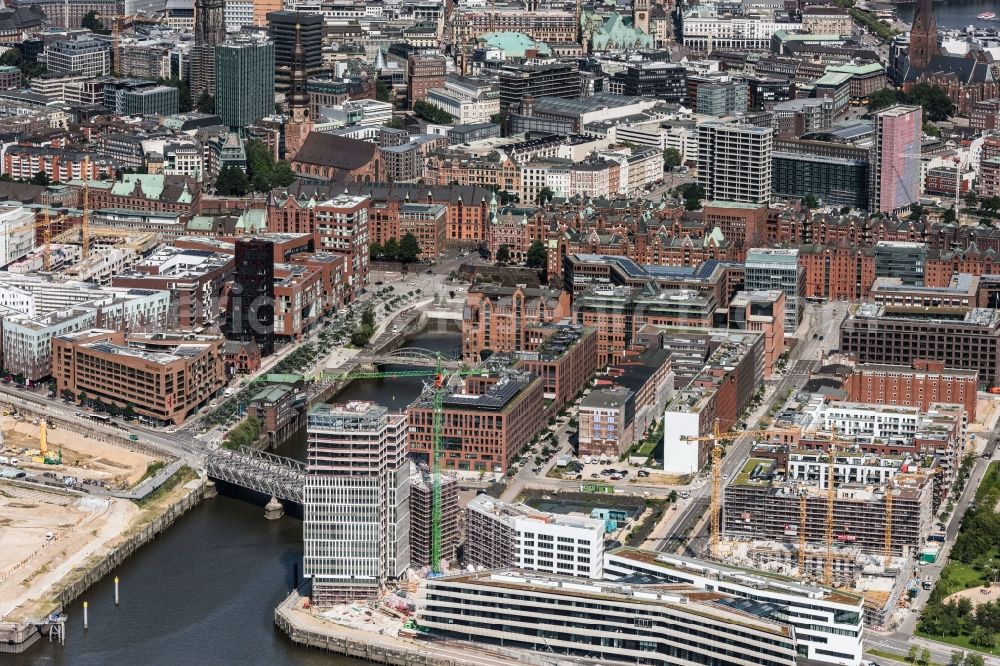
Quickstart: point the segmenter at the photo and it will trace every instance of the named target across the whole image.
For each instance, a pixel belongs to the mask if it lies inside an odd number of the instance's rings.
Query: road
[[[833,302],[820,305],[812,304],[806,306],[804,317],[798,329],[802,340],[790,354],[789,366],[779,380],[771,380],[773,389],[748,424],[749,430],[756,430],[761,420],[778,402],[804,386],[812,373],[819,368],[819,355],[838,344],[837,332],[846,312],[846,304]],[[688,555],[701,555],[707,547],[709,538],[708,511],[710,503],[711,483],[705,483],[691,490],[690,501],[679,512],[666,532],[659,550],[672,552],[683,546]],[[730,443],[722,463],[723,479],[731,478],[745,464],[752,446],[753,436],[746,435]]]
[[[985,449],[990,458],[977,457],[975,465],[961,497],[957,503],[946,527],[946,539],[944,549],[935,564],[920,566],[918,575],[922,578],[929,576],[936,586],[961,526],[962,518],[984,476],[990,462],[997,459],[997,449],[1000,442],[1000,434],[995,429],[991,434]],[[919,613],[928,600],[930,592],[921,589],[911,608],[908,612],[901,626],[894,632],[886,634],[867,633],[866,646],[875,647],[905,655],[911,643],[930,650],[934,663],[948,663],[950,655],[958,648],[945,647],[940,643],[913,637],[919,617]],[[1000,664],[1000,658],[984,656],[987,664]]]

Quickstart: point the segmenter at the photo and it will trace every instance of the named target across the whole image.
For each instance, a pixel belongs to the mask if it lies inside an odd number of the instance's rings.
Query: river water
[[[1000,23],[978,20],[977,15],[990,10],[1000,16],[1000,3],[996,0],[946,0],[941,2],[934,2],[933,6],[935,19],[939,28],[964,28],[970,25],[984,28],[989,26],[1000,28]],[[897,6],[897,13],[901,21],[911,24],[916,7],[916,3]]]
[[[273,627],[273,609],[291,591],[296,565],[301,572],[301,522],[287,516],[279,521],[265,521],[261,508],[239,499],[221,496],[206,501],[182,517],[166,532],[138,552],[114,573],[120,577],[121,605],[116,609],[113,602],[113,576],[102,580],[68,608],[66,646],[40,642],[24,655],[0,657],[0,664],[55,664],[116,666],[209,664],[218,665],[315,665],[358,666],[363,662],[294,647]],[[423,383],[417,378],[355,381],[334,400],[359,399],[372,400],[400,410],[418,395]],[[407,345],[454,354],[460,340],[457,330],[429,330],[411,338]],[[305,437],[303,431],[276,453],[304,460]],[[83,631],[81,602],[89,601],[89,630]]]

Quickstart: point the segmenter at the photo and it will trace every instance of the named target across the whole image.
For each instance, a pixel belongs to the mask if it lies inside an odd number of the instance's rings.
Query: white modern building
[[[771,196],[772,176],[773,128],[720,120],[713,120],[698,124],[698,168],[697,181],[704,189],[708,200],[732,201],[759,204],[769,204]]]
[[[601,578],[603,565],[605,525],[603,520],[543,512],[522,504],[509,504],[481,494],[469,502],[466,535],[467,550],[466,559],[470,564],[489,569],[513,567],[587,578]]]
[[[30,254],[34,248],[36,235],[34,226],[35,220],[34,210],[19,207],[8,209],[0,209],[0,267],[4,267]]]
[[[409,565],[409,468],[406,459],[406,414],[388,412],[386,408],[370,402],[356,401],[339,405],[321,404],[311,410],[307,417],[308,448],[303,500],[304,576],[312,580],[313,603],[322,607],[350,601],[373,598],[386,580],[400,577]]]
[[[592,581],[514,570],[500,570],[428,579],[417,595],[417,622],[437,636],[525,652],[527,664],[532,654],[545,657],[537,663],[714,665],[795,666],[801,642],[785,621],[762,615],[768,607],[725,594],[705,595],[703,590],[690,586],[665,587],[653,584]],[[511,664],[520,661],[516,656],[510,656]]]
[[[620,548],[605,554],[605,578],[615,580],[635,575],[649,576],[663,584],[678,584],[743,600],[749,606],[760,604],[763,619],[779,619],[792,627],[800,656],[818,662],[848,666],[858,666],[862,660],[864,631],[863,620],[864,602],[862,597],[831,588],[802,583],[786,577],[776,577],[762,571],[731,568],[714,562],[665,553],[657,553],[630,548]]]
[[[430,89],[427,94],[427,101],[441,108],[455,118],[457,124],[470,124],[490,122],[492,117],[500,112],[500,103],[499,92],[492,85],[464,77],[451,76],[446,79],[444,88]]]
[[[110,73],[111,67],[111,42],[89,38],[77,38],[79,39],[52,42],[46,49],[46,65],[50,72],[67,74],[71,73],[90,77],[102,76]]]
[[[702,444],[690,438],[701,437],[701,411],[686,403],[684,396],[688,393],[682,389],[668,407],[664,415],[664,470],[667,474],[684,475],[695,474],[699,469],[699,449]]]

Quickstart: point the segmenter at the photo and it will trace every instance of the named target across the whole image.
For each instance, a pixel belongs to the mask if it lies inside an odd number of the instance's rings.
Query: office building
[[[786,623],[756,615],[744,615],[741,600],[717,593],[710,602],[701,590],[681,586],[668,590],[654,584],[595,581],[580,582],[568,577],[508,570],[472,573],[428,580],[418,602],[417,621],[435,636],[528,651],[527,655],[543,653],[569,662],[614,663],[659,663],[682,664],[706,663],[732,665],[752,663],[764,666],[795,666],[799,641]],[[750,611],[759,608],[755,602],[749,602]]]
[[[715,562],[666,553],[658,553],[623,547],[608,552],[605,557],[605,577],[616,581],[634,576],[645,576],[661,585],[687,585],[701,591],[727,595],[746,604],[761,604],[770,610],[763,615],[783,618],[796,638],[798,655],[819,663],[857,666],[863,657],[863,598],[840,590],[808,584],[764,571],[751,571],[729,567]]]
[[[147,117],[172,115],[177,113],[179,109],[179,92],[177,88],[170,86],[154,86],[132,91],[122,91],[121,96],[124,115],[131,115]]]
[[[875,264],[876,278],[900,278],[904,284],[913,285],[923,285],[927,250],[925,242],[886,241],[879,241],[875,247]]]
[[[225,385],[226,379],[221,350],[224,338],[214,335],[201,335],[185,331],[126,335],[120,331],[89,329],[57,336],[52,341],[52,375],[55,380],[57,395],[70,396],[83,403],[100,403],[152,419],[157,423],[179,425],[194,411],[205,405],[219,393]]]
[[[410,562],[412,567],[427,567],[431,566],[433,497],[433,474],[425,470],[421,470],[412,475],[409,482],[410,501]],[[453,561],[460,543],[458,489],[458,483],[456,478],[442,474],[440,481],[441,513],[440,522],[441,544],[441,558],[446,564]]]
[[[603,570],[605,524],[603,520],[543,512],[522,504],[509,504],[486,495],[478,495],[467,505],[466,538],[466,561],[473,566],[494,569],[511,567],[595,579],[601,578]]]
[[[195,0],[194,43],[190,52],[190,89],[193,100],[197,101],[204,92],[215,96],[216,86],[216,62],[215,47],[223,44],[226,38],[225,23],[225,0]]]
[[[922,107],[897,105],[875,113],[875,131],[870,160],[870,207],[871,212],[890,213],[906,209],[918,201],[921,193],[921,171]]]
[[[543,393],[550,413],[556,413],[575,399],[585,388],[597,369],[596,341],[597,335],[595,330],[572,324],[529,325],[527,345],[517,353],[517,367],[527,370],[542,378],[544,382]],[[664,371],[669,373],[669,363]]]
[[[275,88],[277,92],[284,93],[288,91],[291,85],[291,77],[297,29],[299,30],[307,78],[315,76],[323,70],[322,49],[323,14],[281,10],[267,13],[268,37],[274,45],[275,75]]]
[[[519,108],[524,97],[560,97],[574,99],[581,97],[581,84],[579,67],[574,63],[555,63],[532,65],[505,64],[499,71],[500,110],[509,112]]]
[[[469,289],[462,324],[462,354],[467,363],[475,363],[481,360],[485,352],[515,352],[528,349],[530,327],[534,325],[556,323],[570,314],[570,296],[565,292],[552,290],[545,288],[531,289],[521,286],[510,287],[476,286]]]
[[[411,55],[407,61],[407,99],[411,109],[416,101],[425,101],[430,90],[444,87],[447,70],[445,57],[436,56]]]
[[[773,129],[748,124],[719,121],[707,121],[698,126],[698,182],[704,189],[708,199],[764,204],[769,203],[771,197]]]
[[[829,142],[783,139],[777,139],[774,144],[773,159],[772,198],[777,199],[802,199],[810,195],[815,197],[820,204],[840,207],[845,206],[862,209],[867,208],[869,201],[869,151],[859,147]]]
[[[667,473],[685,475],[696,473],[707,464],[711,448],[710,442],[689,440],[710,434],[717,423],[725,432],[736,426],[741,415],[764,379],[764,335],[758,332],[706,329],[650,328],[650,334],[660,338],[664,349],[670,351],[678,388],[664,411],[664,469]]]
[[[805,301],[805,271],[798,264],[799,251],[795,249],[765,248],[753,248],[748,251],[745,264],[745,288],[750,291],[779,290],[785,294],[785,334],[794,334],[802,318]]]
[[[997,310],[982,308],[953,308],[914,306],[908,307],[862,304],[851,306],[840,333],[840,352],[853,356],[858,363],[909,366],[919,359],[936,360],[951,368],[977,371],[980,388],[1000,385],[1000,315]]]
[[[448,470],[505,473],[513,460],[545,425],[543,380],[530,373],[503,368],[491,371],[485,376],[472,376],[450,383],[442,400],[443,412],[440,416],[441,440],[441,468]],[[407,409],[410,452],[417,461],[429,465],[434,445],[435,399],[433,387],[428,387]]]
[[[217,80],[216,87],[216,113],[227,126],[235,128],[243,128],[274,112],[274,45],[270,42],[246,40],[228,43],[215,47]]]
[[[227,306],[226,337],[231,340],[255,341],[263,357],[274,353],[274,279],[275,273],[274,242],[252,238],[240,238],[235,245],[234,278]]]
[[[409,466],[406,460],[406,417],[370,402],[355,401],[344,404],[321,404],[310,410],[307,419],[307,465],[303,490],[304,577],[312,579],[312,604],[321,607],[352,601],[374,599],[385,581],[400,577],[409,565]]]
[[[702,82],[697,85],[696,104],[696,112],[699,114],[719,117],[746,113],[748,102],[748,87],[746,82],[741,80],[729,80],[727,81],[718,81]]]
[[[111,70],[111,46],[109,42],[92,38],[77,38],[77,39],[53,42],[46,49],[46,65],[49,72],[57,74],[77,74],[89,77],[95,77],[107,75]]]
[[[609,84],[610,92],[621,95],[636,97],[650,97],[681,104],[688,103],[687,69],[681,64],[660,62],[631,64],[612,75]]]

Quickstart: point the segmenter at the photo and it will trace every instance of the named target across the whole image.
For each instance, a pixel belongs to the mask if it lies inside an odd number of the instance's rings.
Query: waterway
[[[273,626],[273,609],[290,591],[296,567],[301,571],[302,552],[301,521],[286,517],[278,521],[265,521],[261,508],[232,497],[221,496],[204,502],[176,522],[174,526],[136,554],[114,573],[121,578],[121,605],[115,608],[112,576],[101,581],[68,609],[66,646],[41,642],[24,655],[0,658],[0,664],[23,666],[43,664],[112,666],[140,664],[153,666],[203,663],[225,666],[250,664],[320,666],[360,666],[363,662],[293,647]],[[333,400],[365,399],[401,410],[418,395],[423,385],[418,378],[355,381]],[[407,345],[453,354],[460,343],[458,331],[446,328],[426,331],[410,339]],[[282,455],[305,459],[305,432],[277,451]],[[89,630],[82,630],[82,600],[89,601]]]
[[[941,2],[934,2],[933,6],[935,19],[939,28],[964,28],[970,25],[982,28],[993,27],[1000,28],[1000,23],[980,20],[976,18],[978,14],[991,10],[1000,16],[1000,4],[995,0],[946,0]],[[911,25],[916,7],[916,3],[897,6],[897,13],[901,21]]]

